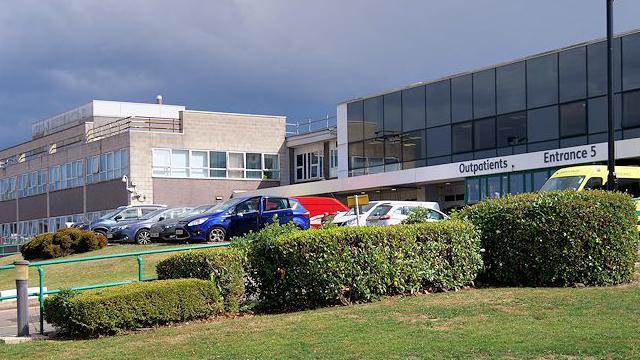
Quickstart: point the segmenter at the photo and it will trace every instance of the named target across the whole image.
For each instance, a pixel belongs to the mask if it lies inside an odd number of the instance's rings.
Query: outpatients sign
[[[504,159],[499,159],[497,160],[486,160],[479,162],[460,163],[459,168],[459,172],[462,174],[468,174],[470,173],[475,175],[478,172],[482,172],[487,170],[491,170],[508,169],[508,160]]]
[[[458,171],[460,175],[472,175],[494,173],[498,173],[508,171],[516,171],[547,167],[561,165],[566,165],[585,162],[601,160],[599,157],[598,145],[592,145],[588,146],[554,150],[525,154],[482,160],[465,162],[458,164]]]

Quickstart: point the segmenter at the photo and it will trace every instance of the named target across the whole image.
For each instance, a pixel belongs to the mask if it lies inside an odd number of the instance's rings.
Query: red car
[[[326,217],[333,215],[340,211],[347,211],[350,209],[337,199],[327,197],[294,197],[310,214],[311,227],[320,227]]]

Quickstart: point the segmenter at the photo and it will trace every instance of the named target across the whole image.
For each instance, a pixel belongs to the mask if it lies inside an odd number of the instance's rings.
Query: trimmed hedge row
[[[565,286],[580,283],[587,285],[608,285],[631,281],[634,273],[634,264],[638,257],[639,240],[636,225],[635,205],[627,194],[599,191],[589,191],[583,192],[566,191],[524,194],[485,201],[460,211],[458,217],[471,221],[481,233],[482,243],[485,250],[484,259],[485,269],[480,279],[491,284],[525,286]]]
[[[48,259],[61,257],[69,255],[97,250],[107,246],[107,241],[106,237],[95,233],[74,228],[66,228],[58,230],[56,233],[46,233],[38,235],[20,247],[20,251],[24,259],[28,260],[37,259]]]
[[[244,269],[245,265],[245,255],[237,249],[230,248],[228,249],[214,249],[184,252],[168,257],[157,264],[156,269],[159,279],[194,278],[213,281],[224,299],[225,310],[232,312],[238,312],[244,301],[246,273]]]
[[[429,291],[456,289],[472,283],[482,265],[479,236],[471,224],[461,221],[447,221],[415,225],[382,227],[343,227],[295,232],[278,237],[259,241],[248,248],[249,277],[254,281],[261,306],[283,310],[307,308],[335,304],[368,301],[378,296]]]
[[[194,279],[181,279],[136,283],[110,288],[80,292],[65,291],[51,298],[45,299],[45,320],[74,337],[91,337],[116,334],[123,331],[172,323],[205,318],[223,312],[222,299],[216,287],[209,281]]]

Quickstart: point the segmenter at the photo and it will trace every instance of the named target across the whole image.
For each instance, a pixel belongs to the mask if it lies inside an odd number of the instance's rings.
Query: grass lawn
[[[640,286],[624,286],[612,288],[559,289],[553,288],[514,288],[484,289],[385,299],[374,303],[285,314],[250,316],[233,319],[222,319],[154,329],[148,332],[82,341],[38,341],[14,346],[0,345],[0,358],[59,359],[99,358],[106,359],[151,358],[155,359],[228,358],[351,358],[355,359],[372,358],[565,358],[569,357],[616,358],[640,358]]]
[[[52,265],[45,266],[44,283],[47,288],[52,289],[137,279],[137,261],[135,257],[129,257],[86,262]],[[121,245],[109,246],[103,249],[91,252],[73,255],[68,258],[82,257],[107,254],[142,251],[185,246],[178,244],[154,244],[150,245]],[[143,265],[145,278],[156,278],[155,265],[161,260],[176,253],[163,253],[143,256]],[[0,290],[15,288],[14,270],[0,270]],[[38,279],[37,268],[31,267],[29,277],[29,286],[38,287]],[[22,258],[20,254],[0,258],[0,265],[10,264]]]

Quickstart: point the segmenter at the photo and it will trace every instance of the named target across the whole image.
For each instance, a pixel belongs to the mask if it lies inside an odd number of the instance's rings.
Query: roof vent
[[[157,95],[156,99],[156,103],[160,105],[163,103],[163,99],[162,95]]]

